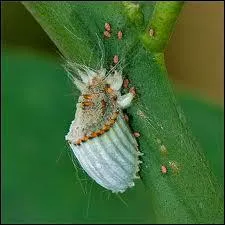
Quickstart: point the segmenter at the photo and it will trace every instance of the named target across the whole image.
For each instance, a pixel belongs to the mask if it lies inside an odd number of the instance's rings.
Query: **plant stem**
[[[141,172],[141,176],[144,183],[151,190],[152,200],[157,217],[157,223],[178,223],[182,222],[191,223],[204,223],[206,222],[219,223],[223,222],[223,195],[221,187],[211,170],[200,146],[193,136],[186,121],[185,115],[177,102],[169,81],[164,61],[164,51],[170,37],[177,18],[183,4],[179,2],[157,2],[145,33],[139,36],[142,44],[147,50],[148,54],[143,50],[143,59],[133,67],[131,71],[137,70],[142,72],[142,79],[151,84],[145,86],[151,86],[151,90],[147,89],[144,92],[144,87],[138,89],[142,98],[149,102],[152,97],[151,107],[152,111],[150,116],[145,113],[145,109],[141,104],[135,109],[131,109],[130,112],[134,118],[134,123],[132,124],[137,130],[146,130],[142,135],[144,141],[140,140],[140,146],[142,146],[144,154]],[[162,71],[155,74],[152,68],[147,65],[151,60],[151,56]],[[166,166],[168,170],[168,174],[160,174],[160,166]],[[133,82],[140,83],[135,76],[131,77]]]
[[[132,23],[137,27],[141,27],[143,24],[143,15],[140,9],[140,5],[139,4],[135,4],[131,2],[127,2],[125,1],[121,4],[123,4],[125,11],[125,13],[129,19],[131,23]]]
[[[145,47],[151,51],[152,52],[163,52],[170,38],[173,29],[179,14],[183,5],[183,2],[178,2],[173,1],[169,2],[157,2],[155,6],[153,14],[150,20],[146,30],[144,34],[140,37]]]

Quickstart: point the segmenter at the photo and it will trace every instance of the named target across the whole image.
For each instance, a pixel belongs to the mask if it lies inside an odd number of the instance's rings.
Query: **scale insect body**
[[[82,70],[75,68],[80,79],[73,77],[74,83],[81,92],[77,105],[77,109],[75,114],[75,118],[72,122],[68,133],[65,138],[68,142],[75,156],[86,173],[100,185],[114,193],[123,192],[128,188],[134,186],[134,179],[139,177],[136,174],[139,170],[140,161],[139,156],[143,154],[138,151],[138,145],[135,138],[132,134],[124,117],[122,109],[129,107],[134,96],[132,93],[121,95],[120,91],[123,81],[121,72],[115,71],[106,75],[106,70],[102,68],[96,71],[86,67],[82,67]]]

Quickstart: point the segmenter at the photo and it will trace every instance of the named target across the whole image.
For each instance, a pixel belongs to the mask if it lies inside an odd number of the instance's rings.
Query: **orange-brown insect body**
[[[140,133],[139,132],[135,132],[133,133],[134,137],[140,137]]]
[[[124,120],[128,122],[129,120],[129,118],[127,114],[124,114]]]
[[[149,34],[152,38],[153,37],[155,32],[154,31],[151,27],[149,30]]]
[[[114,64],[117,64],[119,62],[119,58],[118,55],[115,55],[113,59]]]
[[[109,32],[111,31],[111,25],[109,23],[105,23],[105,30]]]
[[[162,165],[161,168],[161,172],[164,174],[168,173],[167,172],[167,167],[164,165]]]
[[[70,135],[74,135],[75,144],[79,144],[86,141],[90,138],[96,137],[102,134],[110,129],[110,128],[115,122],[119,113],[119,109],[116,102],[115,98],[116,92],[111,88],[108,85],[103,79],[96,77],[91,84],[87,86],[87,87],[83,92],[79,99],[78,108],[79,108],[80,103],[82,107],[77,112],[76,118],[79,118],[79,120],[75,120],[73,128]]]
[[[118,39],[121,40],[123,35],[122,31],[119,31],[117,35],[118,35]]]
[[[134,95],[136,95],[136,89],[133,87],[132,86],[129,90],[129,92],[133,94]]]
[[[103,33],[105,37],[110,38],[111,36],[110,32],[108,31],[104,31],[104,33]]]
[[[123,84],[123,88],[128,88],[129,84],[129,80],[128,79],[124,79]]]

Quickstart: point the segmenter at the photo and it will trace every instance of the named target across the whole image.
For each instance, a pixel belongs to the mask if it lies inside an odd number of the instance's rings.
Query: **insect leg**
[[[117,101],[119,105],[122,109],[128,108],[130,105],[134,97],[135,96],[131,93],[127,93],[127,94],[120,96]]]

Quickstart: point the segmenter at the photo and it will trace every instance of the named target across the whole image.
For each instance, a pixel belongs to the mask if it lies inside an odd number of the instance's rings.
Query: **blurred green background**
[[[75,112],[75,104],[73,96],[73,86],[62,69],[56,48],[41,28],[20,2],[6,2],[1,3],[2,17],[2,133],[2,215],[2,223],[130,223],[149,223],[154,220],[154,211],[147,203],[151,202],[151,197],[145,189],[141,181],[137,182],[136,188],[128,190],[121,198],[111,194],[91,181],[78,166],[74,168],[69,151],[64,138]],[[183,9],[166,52],[166,61],[170,77],[173,82],[178,98],[196,137],[202,146],[213,169],[220,182],[224,184],[223,161],[224,152],[223,129],[224,116],[223,105],[223,14],[223,2],[193,3],[188,2]]]

